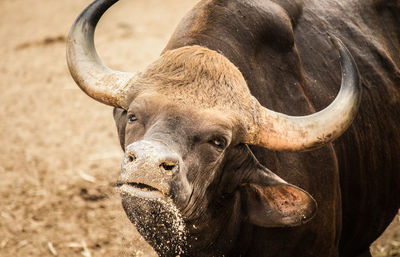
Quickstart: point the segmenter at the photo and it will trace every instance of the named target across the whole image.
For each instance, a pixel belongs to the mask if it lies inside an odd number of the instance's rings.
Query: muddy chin
[[[167,197],[159,191],[155,190],[145,190],[130,185],[124,184],[119,187],[120,195],[122,199],[122,206],[129,219],[136,227],[138,231],[154,249],[160,256],[187,256],[188,250],[186,225],[179,211],[169,197]]]

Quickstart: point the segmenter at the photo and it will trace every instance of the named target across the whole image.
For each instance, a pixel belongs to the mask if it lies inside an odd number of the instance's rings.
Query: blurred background
[[[154,252],[140,236],[126,217],[121,206],[119,196],[113,185],[118,175],[122,156],[112,115],[112,108],[101,104],[87,97],[75,84],[69,74],[65,59],[65,42],[70,27],[77,16],[91,1],[87,0],[56,1],[52,0],[0,0],[0,210],[0,256],[155,256]],[[182,16],[195,4],[196,0],[122,0],[110,9],[100,21],[95,38],[97,50],[105,63],[113,69],[125,71],[134,71],[147,65],[159,55]],[[400,218],[396,217],[392,225],[373,246],[374,256],[400,256]]]

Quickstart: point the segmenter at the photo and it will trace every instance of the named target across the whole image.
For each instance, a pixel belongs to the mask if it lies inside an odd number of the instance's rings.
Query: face
[[[217,110],[190,107],[170,101],[167,97],[159,94],[137,96],[132,100],[128,110],[115,109],[114,114],[122,147],[126,151],[122,164],[120,176],[117,183],[121,190],[123,206],[132,223],[160,255],[166,256],[170,255],[207,256],[225,254],[231,249],[242,228],[240,224],[243,220],[249,223],[266,227],[283,226],[303,223],[311,217],[315,210],[315,203],[307,193],[287,183],[259,164],[246,145],[240,143],[241,129],[234,116]],[[273,207],[287,204],[288,197],[292,198],[286,209]]]
[[[197,220],[207,211],[208,201],[211,197],[209,189],[218,176],[220,177],[219,171],[227,149],[231,146],[236,128],[233,120],[214,110],[196,110],[179,105],[173,103],[161,95],[145,95],[134,98],[127,111],[119,109],[115,111],[115,115],[122,145],[125,151],[125,157],[122,163],[122,168],[118,183],[122,191],[123,203],[128,215],[137,227],[142,227],[142,232],[148,240],[157,241],[156,238],[166,238],[165,234],[170,234],[173,229],[175,237],[167,240],[173,242],[175,252],[180,252],[185,247],[187,239],[182,240],[188,232],[187,224]],[[156,214],[166,230],[162,232],[159,228],[160,224],[152,224],[151,219]],[[165,253],[166,250],[160,239],[157,243],[158,251]],[[158,227],[157,233],[148,233],[153,225]],[[139,206],[142,208],[129,208],[133,206]],[[190,228],[196,227],[195,221]],[[167,216],[160,217],[160,212]]]
[[[214,179],[216,169],[223,159],[225,151],[230,145],[232,141],[234,130],[233,122],[216,111],[198,111],[174,104],[160,95],[148,95],[135,98],[125,115],[125,131],[123,144],[126,152],[121,174],[120,181],[127,181],[134,180],[139,184],[146,184],[168,197],[181,206],[187,206],[194,189],[193,185],[199,183],[206,186]],[[192,215],[191,211],[187,210],[185,215]]]

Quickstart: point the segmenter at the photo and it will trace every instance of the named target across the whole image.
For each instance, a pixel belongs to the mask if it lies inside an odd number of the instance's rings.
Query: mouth
[[[170,198],[154,187],[147,184],[135,182],[127,182],[121,183],[119,180],[116,184],[120,192],[122,205],[126,214],[129,219],[136,227],[138,231],[157,252],[159,254],[163,256],[180,256],[187,251],[187,235],[186,224],[176,206]],[[164,244],[163,242],[169,242]]]
[[[130,182],[124,183],[118,182],[117,181],[116,186],[119,190],[121,195],[125,195],[143,198],[152,199],[165,198],[166,194],[154,187],[147,184],[142,183],[138,182]]]
[[[125,183],[130,186],[141,190],[150,192],[153,191],[160,191],[155,188],[149,185],[143,183],[131,182],[127,182],[129,183]],[[117,181],[117,186],[121,186],[124,184],[122,183],[118,183]]]

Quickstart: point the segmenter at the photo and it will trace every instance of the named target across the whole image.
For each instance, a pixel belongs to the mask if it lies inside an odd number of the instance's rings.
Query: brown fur
[[[238,126],[246,126],[254,123],[256,111],[256,104],[240,71],[225,57],[215,51],[199,46],[193,45],[167,51],[161,55],[162,56],[137,75],[130,85],[134,91],[129,95],[133,98],[140,94],[151,94],[158,93],[170,101],[187,108],[192,108],[212,111],[216,110],[232,117],[239,121]]]

